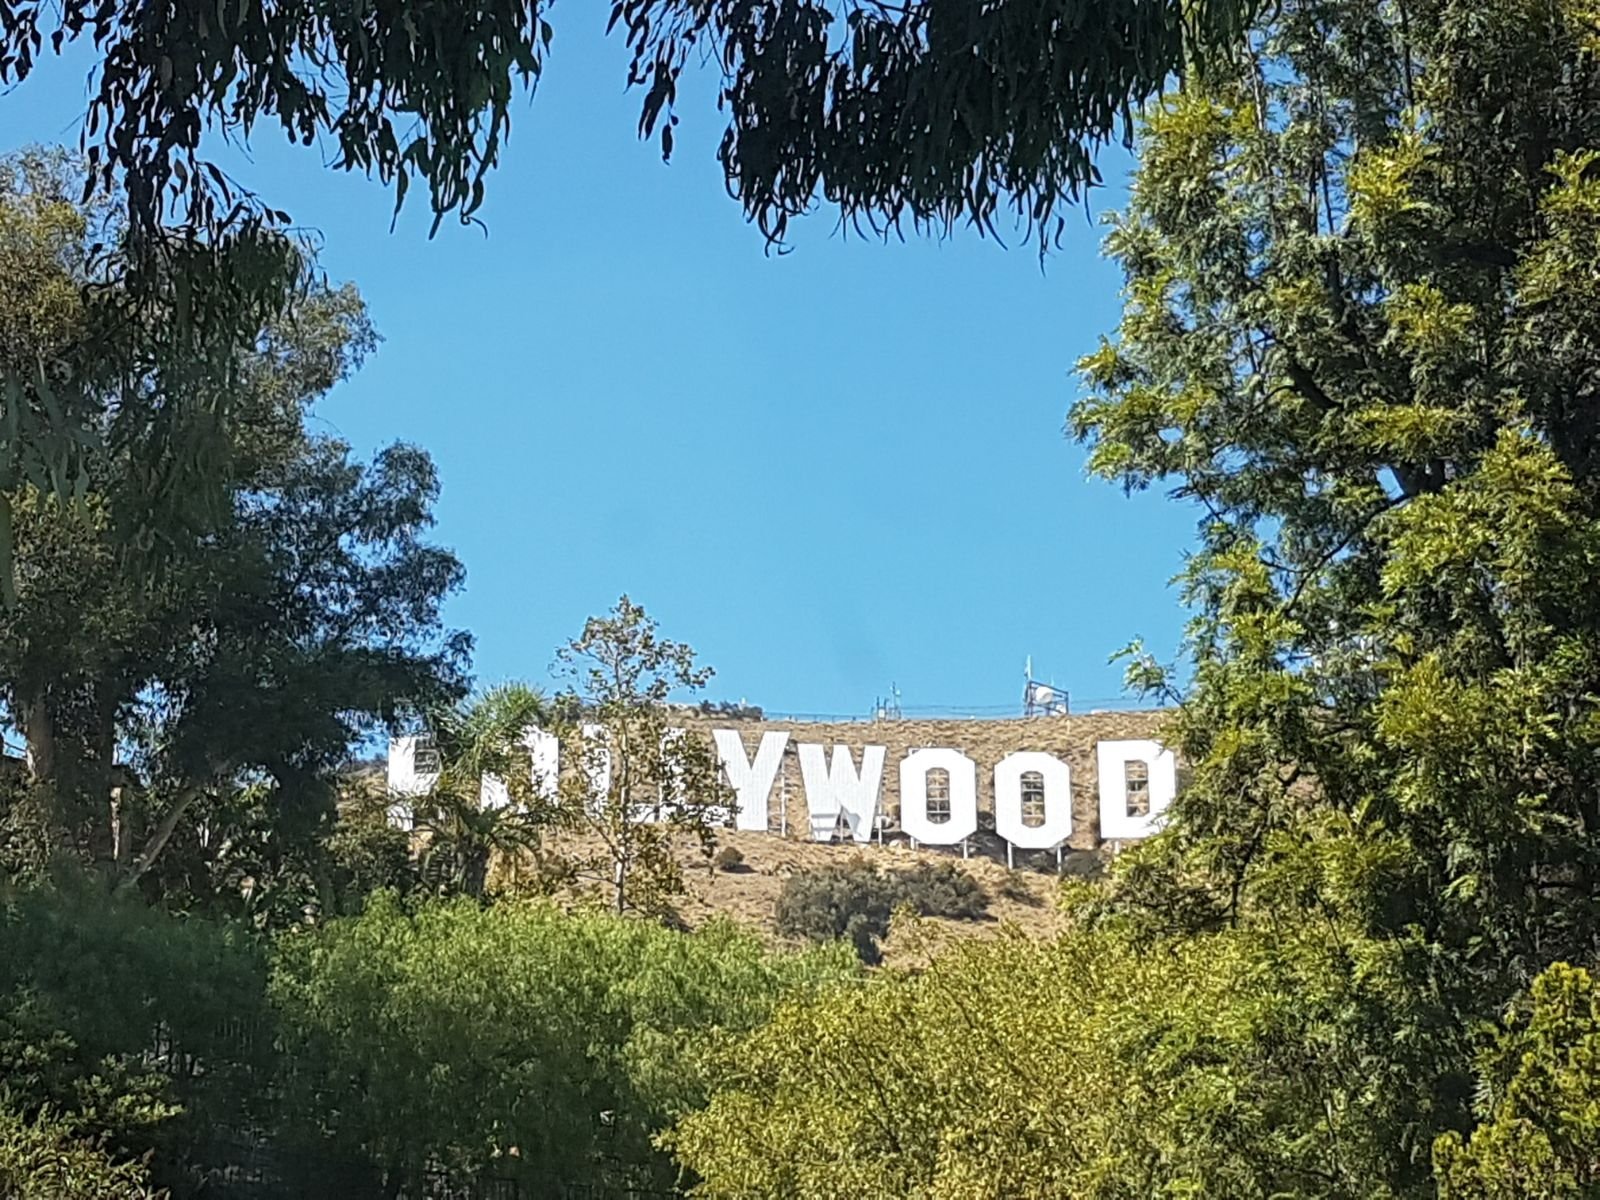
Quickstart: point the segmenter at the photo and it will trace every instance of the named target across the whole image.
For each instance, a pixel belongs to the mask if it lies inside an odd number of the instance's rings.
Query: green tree
[[[202,824],[190,806],[244,804],[239,855],[224,869],[236,878],[244,871],[263,885],[284,865],[281,856],[312,849],[334,820],[336,775],[354,741],[460,692],[468,637],[441,628],[440,605],[464,575],[453,554],[422,541],[439,483],[429,458],[411,446],[383,450],[370,467],[354,463],[343,444],[318,439],[284,475],[241,495],[235,526],[196,556],[206,572],[220,566],[223,591],[201,592],[186,608],[190,631],[126,697],[124,733],[137,749],[131,762],[148,833],[121,876],[135,881],[165,848],[163,837],[183,827],[193,850]],[[259,843],[252,860],[243,853],[251,841]]]
[[[146,1173],[140,1163],[113,1159],[89,1141],[76,1135],[72,1127],[43,1115],[27,1121],[0,1104],[0,1194],[20,1200],[157,1200],[158,1194],[149,1185]]]
[[[670,1184],[675,1168],[651,1143],[652,1133],[705,1100],[709,1046],[761,1023],[783,995],[804,994],[855,969],[849,955],[830,950],[797,955],[769,952],[757,936],[720,924],[691,935],[601,912],[566,914],[547,903],[506,901],[486,908],[466,899],[426,904],[409,917],[392,897],[380,893],[360,916],[283,936],[271,987],[286,1050],[283,1108],[291,1135],[374,1164],[392,1188],[431,1161],[467,1175],[486,1172],[549,1186],[591,1186],[606,1192]]]
[[[415,827],[425,838],[418,870],[424,883],[442,894],[464,894],[482,899],[487,889],[492,856],[499,855],[517,864],[530,857],[538,862],[545,829],[560,822],[560,808],[537,793],[526,734],[548,720],[547,706],[539,693],[524,685],[510,684],[492,688],[456,705],[434,711],[426,722],[427,736],[439,758],[440,772],[428,792],[410,801]],[[486,796],[486,780],[504,796]]]
[[[3,490],[5,539],[18,568],[11,607],[0,630],[0,699],[26,742],[28,794],[8,780],[11,816],[22,801],[38,815],[32,858],[64,851],[104,865],[133,887],[164,857],[173,868],[161,885],[203,899],[240,895],[244,883],[260,901],[317,840],[333,817],[332,775],[353,741],[392,720],[460,694],[468,638],[443,628],[439,604],[463,577],[455,556],[425,541],[439,480],[425,453],[402,445],[382,451],[369,466],[354,461],[342,442],[308,432],[304,421],[314,401],[354,370],[377,342],[355,289],[318,287],[257,331],[229,374],[234,387],[219,442],[223,506],[201,518],[166,508],[167,465],[151,459],[139,426],[125,428],[122,389],[164,409],[168,386],[203,400],[161,342],[159,309],[132,327],[93,283],[94,238],[104,216],[66,201],[61,161],[30,153],[0,169],[0,251],[14,267],[0,290],[0,350],[14,367],[36,354],[66,375],[102,381],[98,407],[85,418],[78,501],[15,475]],[[138,540],[139,530],[158,539],[159,553]]]
[[[1528,1013],[1514,1017],[1483,1065],[1479,1107],[1483,1119],[1466,1140],[1454,1132],[1444,1135],[1434,1149],[1440,1200],[1553,1200],[1593,1196],[1600,1183],[1600,998],[1588,971],[1557,963],[1534,981]]]
[[[22,1169],[43,1169],[47,1162],[27,1167],[26,1154],[48,1154],[59,1133],[95,1148],[119,1162],[156,1153],[165,1161],[178,1162],[219,1123],[247,1123],[256,1100],[247,1072],[262,1065],[229,1031],[261,1025],[265,1018],[266,958],[250,930],[202,919],[174,917],[131,897],[113,897],[93,878],[63,871],[51,882],[0,891],[0,1130],[0,1139],[21,1138]]]
[[[1600,251],[1600,61],[1591,8],[1568,0],[1490,0],[1486,4],[1290,0],[1257,27],[1235,71],[1193,81],[1148,113],[1129,208],[1114,221],[1107,246],[1127,275],[1119,334],[1081,362],[1087,393],[1071,415],[1099,473],[1135,489],[1162,483],[1203,508],[1199,546],[1182,576],[1196,615],[1189,634],[1190,676],[1171,738],[1194,772],[1164,835],[1117,864],[1118,907],[1148,931],[1323,926],[1344,946],[1345,968],[1366,999],[1294,1035],[1301,1043],[1331,1039],[1368,1067],[1329,1099],[1330,1111],[1376,1104],[1374,1173],[1317,1194],[1426,1193],[1432,1139],[1469,1121],[1471,1030],[1517,996],[1553,961],[1594,961],[1600,838],[1600,611],[1592,601],[1600,546],[1600,429],[1592,415],[1600,314],[1592,265]],[[1133,676],[1176,697],[1173,678],[1141,655]]]
[[[718,827],[727,822],[733,798],[709,740],[689,734],[674,724],[683,714],[669,702],[675,692],[702,689],[713,670],[696,664],[691,646],[659,637],[658,624],[624,594],[608,616],[590,618],[580,636],[558,651],[558,666],[574,685],[562,703],[569,727],[564,739],[567,762],[577,764],[560,783],[561,805],[573,827],[599,844],[600,853],[577,860],[578,874],[593,877],[617,914],[633,909],[660,915],[685,886],[675,848],[687,839],[698,843],[709,864]]]
[[[14,608],[17,582],[11,552],[12,496],[19,488],[32,488],[79,508],[83,503],[95,457],[120,457],[135,465],[114,526],[126,547],[143,552],[152,575],[173,537],[198,536],[227,512],[233,464],[232,418],[234,398],[249,389],[249,360],[259,356],[264,329],[283,319],[316,286],[306,246],[278,233],[261,230],[223,234],[206,245],[174,237],[135,245],[112,193],[81,202],[77,163],[61,153],[34,149],[0,161],[0,261],[7,279],[0,296],[0,500],[0,603]]]
[[[866,986],[857,981],[783,1005],[766,1025],[725,1048],[709,1105],[684,1116],[664,1141],[701,1180],[696,1196],[785,1198],[945,1196],[1140,1200],[1152,1196],[1224,1196],[1241,1200],[1386,1194],[1378,1183],[1372,1129],[1384,1110],[1327,1106],[1364,1068],[1345,1042],[1301,1038],[1301,1030],[1361,1001],[1361,986],[1345,977],[1335,948],[1311,925],[1274,932],[1230,930],[1151,943],[1132,932],[1073,928],[1057,940],[1035,940],[1015,930],[996,939],[962,939],[917,970],[879,969]]]

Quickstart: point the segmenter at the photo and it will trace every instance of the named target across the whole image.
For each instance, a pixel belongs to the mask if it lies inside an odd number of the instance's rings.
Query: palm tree
[[[439,773],[432,789],[412,802],[416,828],[426,836],[419,866],[423,883],[443,893],[484,897],[491,858],[497,853],[516,856],[537,848],[544,831],[559,818],[559,809],[540,795],[533,781],[533,764],[527,734],[544,723],[548,711],[542,694],[527,685],[514,683],[497,686],[430,714],[426,722],[429,737],[439,757]],[[489,783],[491,779],[503,787],[504,796]]]

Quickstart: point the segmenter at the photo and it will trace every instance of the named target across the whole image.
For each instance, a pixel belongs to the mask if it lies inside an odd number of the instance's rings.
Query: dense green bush
[[[0,1102],[0,1196],[8,1200],[153,1200],[157,1195],[141,1162],[115,1159],[94,1141],[82,1137],[71,1125],[44,1113],[29,1119]]]
[[[709,1089],[703,1066],[709,1048],[728,1035],[761,1025],[780,999],[850,975],[856,968],[850,956],[834,950],[774,954],[755,936],[721,923],[687,936],[650,923],[603,913],[568,914],[541,902],[505,902],[486,908],[467,900],[426,904],[409,916],[394,897],[379,892],[360,915],[283,936],[271,987],[286,1055],[282,1078],[285,1128],[290,1145],[368,1161],[395,1185],[431,1162],[452,1171],[609,1188],[671,1183],[676,1169],[650,1139],[676,1117],[702,1104]]]
[[[903,905],[913,908],[919,915],[969,920],[981,918],[986,912],[989,897],[979,883],[954,863],[924,864],[887,872],[858,857],[845,864],[797,873],[786,879],[776,902],[775,921],[782,935],[816,941],[846,940],[854,946],[861,960],[872,965],[881,961],[881,944],[895,910]]]
[[[114,899],[98,879],[65,874],[48,883],[0,892],[0,1081],[5,1105],[22,1125],[66,1129],[119,1161],[156,1154],[152,1169],[166,1184],[183,1175],[189,1147],[219,1123],[241,1119],[255,1097],[248,1083],[250,1070],[234,1030],[264,1021],[266,959],[253,935],[242,929],[164,913],[136,898]],[[262,1038],[256,1049],[268,1050],[271,1038]],[[29,1133],[34,1147],[44,1135]]]
[[[919,915],[964,920],[977,920],[986,916],[989,898],[984,888],[968,873],[953,862],[923,863],[893,873],[904,902],[910,904]]]
[[[1433,1148],[1440,1200],[1554,1200],[1595,1195],[1600,1188],[1600,990],[1588,971],[1557,963],[1534,980],[1527,1012],[1515,1016],[1481,1064],[1480,1123],[1467,1139],[1452,1131],[1440,1137]]]
[[[842,987],[810,1004],[784,1005],[768,1024],[728,1049],[710,1105],[682,1120],[668,1139],[686,1166],[701,1176],[705,1200],[897,1200],[906,1196],[1039,1200],[1141,1200],[1154,1196],[1250,1200],[1367,1200],[1398,1195],[1380,1185],[1381,1129],[1404,1082],[1393,1072],[1318,1037],[1331,1015],[1369,1005],[1382,981],[1353,985],[1341,976],[1343,946],[1314,927],[1277,933],[1231,932],[1154,942],[1115,927],[1075,928],[1053,941],[1017,936],[959,940],[915,970],[884,969],[869,987]]]

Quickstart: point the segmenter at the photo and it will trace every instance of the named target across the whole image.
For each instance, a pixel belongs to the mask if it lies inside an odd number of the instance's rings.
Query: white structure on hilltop
[[[1066,752],[1011,747],[1069,724],[1014,722],[972,724],[990,753],[984,768],[964,748],[902,742],[898,763],[890,760],[889,747],[871,740],[881,725],[823,727],[836,739],[830,744],[798,738],[822,732],[815,727],[710,728],[709,733],[734,800],[732,818],[735,828],[754,832],[770,830],[775,790],[783,832],[788,830],[789,763],[796,761],[809,831],[814,840],[831,841],[840,835],[864,844],[887,825],[883,801],[887,781],[896,783],[898,829],[916,844],[963,847],[979,830],[980,794],[992,803],[994,832],[1013,849],[1057,850],[1073,838],[1077,809],[1080,839],[1118,842],[1143,838],[1158,830],[1178,788],[1175,753],[1151,738],[1105,738],[1094,741],[1090,759],[1083,748]],[[441,770],[437,752],[423,738],[394,738],[389,750],[388,781],[393,820],[409,827],[413,801],[434,788]],[[533,783],[541,790],[554,790],[560,769],[560,744],[556,734],[532,728],[527,735]],[[1088,807],[1075,804],[1075,777],[1069,756],[1094,775],[1097,802]],[[479,793],[486,807],[510,803],[504,781],[485,775]],[[609,782],[609,757],[603,750],[588,763],[593,791],[603,794]],[[936,723],[941,739],[951,733],[950,723]],[[584,730],[590,739],[603,736],[599,726]]]

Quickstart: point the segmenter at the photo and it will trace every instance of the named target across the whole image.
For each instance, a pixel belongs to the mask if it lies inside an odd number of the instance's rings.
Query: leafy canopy
[[[1043,0],[985,7],[949,0],[778,3],[773,0],[618,0],[611,13],[631,49],[630,82],[643,88],[640,134],[659,133],[664,154],[670,154],[679,79],[687,65],[709,59],[723,77],[718,99],[730,121],[719,153],[731,190],[771,238],[782,238],[788,219],[824,197],[847,219],[969,220],[987,229],[1006,194],[1042,233],[1058,204],[1097,180],[1091,152],[1125,125],[1131,107],[1198,60],[1223,52],[1239,40],[1255,6],[1247,0],[1207,0],[1182,6],[1167,0]],[[134,232],[155,235],[168,222],[202,235],[285,219],[240,191],[203,153],[206,136],[248,140],[261,124],[276,125],[293,144],[332,146],[331,166],[373,174],[394,190],[397,210],[414,184],[425,186],[435,218],[472,219],[510,129],[513,101],[541,78],[554,33],[544,0],[481,0],[443,5],[381,0],[335,8],[299,0],[266,6],[181,0],[153,8],[122,0],[73,0],[47,5],[29,0],[0,11],[0,85],[26,78],[46,51],[90,41],[98,53],[83,141],[92,189],[123,199]]]
[[[1088,1200],[1133,1200],[1159,1195],[1253,1198],[1381,1194],[1349,1187],[1371,1171],[1372,1130],[1391,1108],[1384,1091],[1404,1082],[1369,1076],[1364,1105],[1325,1109],[1324,1102],[1363,1069],[1343,1045],[1298,1040],[1307,1020],[1324,1020],[1361,999],[1361,987],[1341,978],[1336,954],[1313,929],[1280,937],[1231,931],[1151,945],[1128,933],[1075,929],[1051,942],[1018,933],[948,945],[919,971],[879,970],[868,984],[850,983],[782,1005],[771,1021],[726,1050],[708,1106],[681,1119],[666,1140],[702,1182],[695,1194],[706,1197],[1082,1197]]]
[[[69,851],[135,884],[171,846],[184,864],[159,887],[205,907],[248,883],[263,900],[331,819],[333,775],[355,742],[390,723],[459,696],[470,638],[443,625],[440,604],[464,577],[455,555],[427,540],[439,484],[431,459],[415,447],[393,445],[363,464],[341,442],[307,427],[314,404],[358,367],[378,342],[356,289],[319,284],[252,329],[220,377],[187,359],[169,330],[170,308],[138,305],[100,269],[95,240],[109,216],[68,199],[63,158],[31,151],[0,165],[0,264],[0,366],[74,383],[62,420],[76,433],[74,498],[26,471],[0,470],[0,576],[13,586],[0,635],[0,700],[26,745],[27,783],[44,809],[44,853]],[[167,435],[200,452],[207,484],[196,489]],[[0,867],[38,866],[37,855],[6,849]],[[0,800],[0,827],[18,812],[9,779]],[[204,850],[206,844],[235,852],[226,865]]]
[[[1332,1112],[1365,1102],[1368,1069],[1400,1072],[1404,1099],[1372,1131],[1371,1176],[1349,1180],[1349,1193],[1426,1194],[1433,1138],[1470,1122],[1472,1035],[1554,962],[1594,962],[1600,857],[1600,611],[1592,601],[1600,551],[1600,426],[1593,413],[1600,329],[1593,265],[1600,250],[1600,53],[1591,6],[1572,0],[1496,0],[1470,5],[1418,0],[1289,0],[1261,21],[1235,71],[1193,81],[1148,113],[1129,208],[1113,222],[1107,245],[1128,280],[1120,329],[1080,363],[1087,391],[1070,418],[1099,473],[1134,489],[1161,484],[1201,507],[1200,544],[1181,577],[1193,610],[1186,689],[1146,657],[1135,657],[1134,677],[1183,701],[1173,736],[1194,773],[1164,836],[1120,861],[1113,910],[1155,936],[1191,930],[1327,928],[1343,945],[1349,979],[1381,986],[1371,1000],[1297,1034],[1369,1065],[1327,1096]]]
[[[682,1112],[700,1106],[708,1084],[704,1060],[709,1045],[762,1023],[781,996],[808,994],[824,982],[854,974],[853,956],[830,948],[801,955],[772,953],[752,934],[717,924],[691,935],[603,912],[569,914],[542,903],[508,901],[486,908],[470,900],[428,904],[408,917],[392,897],[379,893],[360,916],[283,937],[271,985],[286,1052],[284,1106],[291,1136],[340,1147],[398,1177],[431,1161],[467,1173],[490,1170],[545,1187],[554,1181],[606,1190],[670,1185],[676,1168],[651,1146],[651,1134]]]

